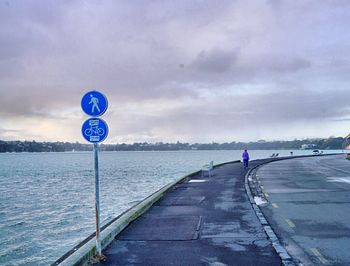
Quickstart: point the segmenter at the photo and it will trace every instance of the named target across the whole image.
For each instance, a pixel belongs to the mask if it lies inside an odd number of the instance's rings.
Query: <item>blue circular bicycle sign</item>
[[[106,111],[108,106],[108,102],[106,96],[100,92],[96,91],[88,91],[83,97],[81,101],[81,106],[83,110],[86,114],[90,116],[97,117],[103,115]]]
[[[98,143],[104,141],[108,134],[108,127],[105,121],[99,118],[89,118],[83,123],[82,128],[82,134],[85,139],[89,142],[94,143]]]

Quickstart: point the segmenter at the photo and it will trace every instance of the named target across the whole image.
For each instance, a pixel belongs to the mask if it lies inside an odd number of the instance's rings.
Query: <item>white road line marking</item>
[[[327,264],[329,263],[327,259],[321,254],[317,248],[310,248],[311,252],[319,259],[321,263],[326,265]]]
[[[296,227],[294,223],[289,219],[285,219],[285,220],[287,223],[291,228],[295,228]]]

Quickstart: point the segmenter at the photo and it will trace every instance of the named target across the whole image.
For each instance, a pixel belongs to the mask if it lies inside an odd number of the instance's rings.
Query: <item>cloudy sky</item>
[[[0,0],[0,140],[74,141],[85,142],[80,134],[82,122],[88,117],[82,112],[80,105],[81,98],[85,92],[95,89],[104,93],[109,101],[109,108],[103,117],[109,125],[110,131],[106,143],[128,142],[186,141],[191,142],[270,140],[280,140],[313,137],[346,136],[350,131],[350,0],[320,0],[220,1],[107,1],[65,1],[41,0],[34,1]]]

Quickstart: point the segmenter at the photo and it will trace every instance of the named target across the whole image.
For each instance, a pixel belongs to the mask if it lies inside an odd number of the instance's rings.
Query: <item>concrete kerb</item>
[[[198,174],[202,171],[197,171],[180,178],[158,190],[142,201],[121,214],[105,225],[101,229],[101,245],[102,249],[106,248],[125,227],[144,213],[155,203],[165,195],[168,191],[172,189],[177,185],[189,179],[193,176]],[[96,253],[96,249],[95,232],[88,237],[65,254],[50,266],[60,265],[61,266],[82,265],[86,265],[90,263]],[[227,164],[240,162],[239,160],[219,164],[212,166],[215,168]]]
[[[267,221],[265,217],[256,203],[252,194],[249,184],[249,178],[255,170],[261,166],[271,162],[285,159],[287,158],[281,158],[277,159],[274,159],[260,164],[252,168],[246,173],[245,178],[245,188],[251,204],[254,210],[256,215],[263,227],[265,232],[270,240],[274,249],[280,257],[283,265],[293,266],[296,265],[284,247],[280,242],[273,230]]]

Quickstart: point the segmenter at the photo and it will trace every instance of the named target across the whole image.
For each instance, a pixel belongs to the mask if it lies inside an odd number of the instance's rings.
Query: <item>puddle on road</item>
[[[195,179],[193,179],[188,182],[190,183],[198,183],[207,182],[207,180]]]
[[[267,204],[267,201],[263,198],[256,196],[254,198],[255,203],[259,206],[262,206]]]

